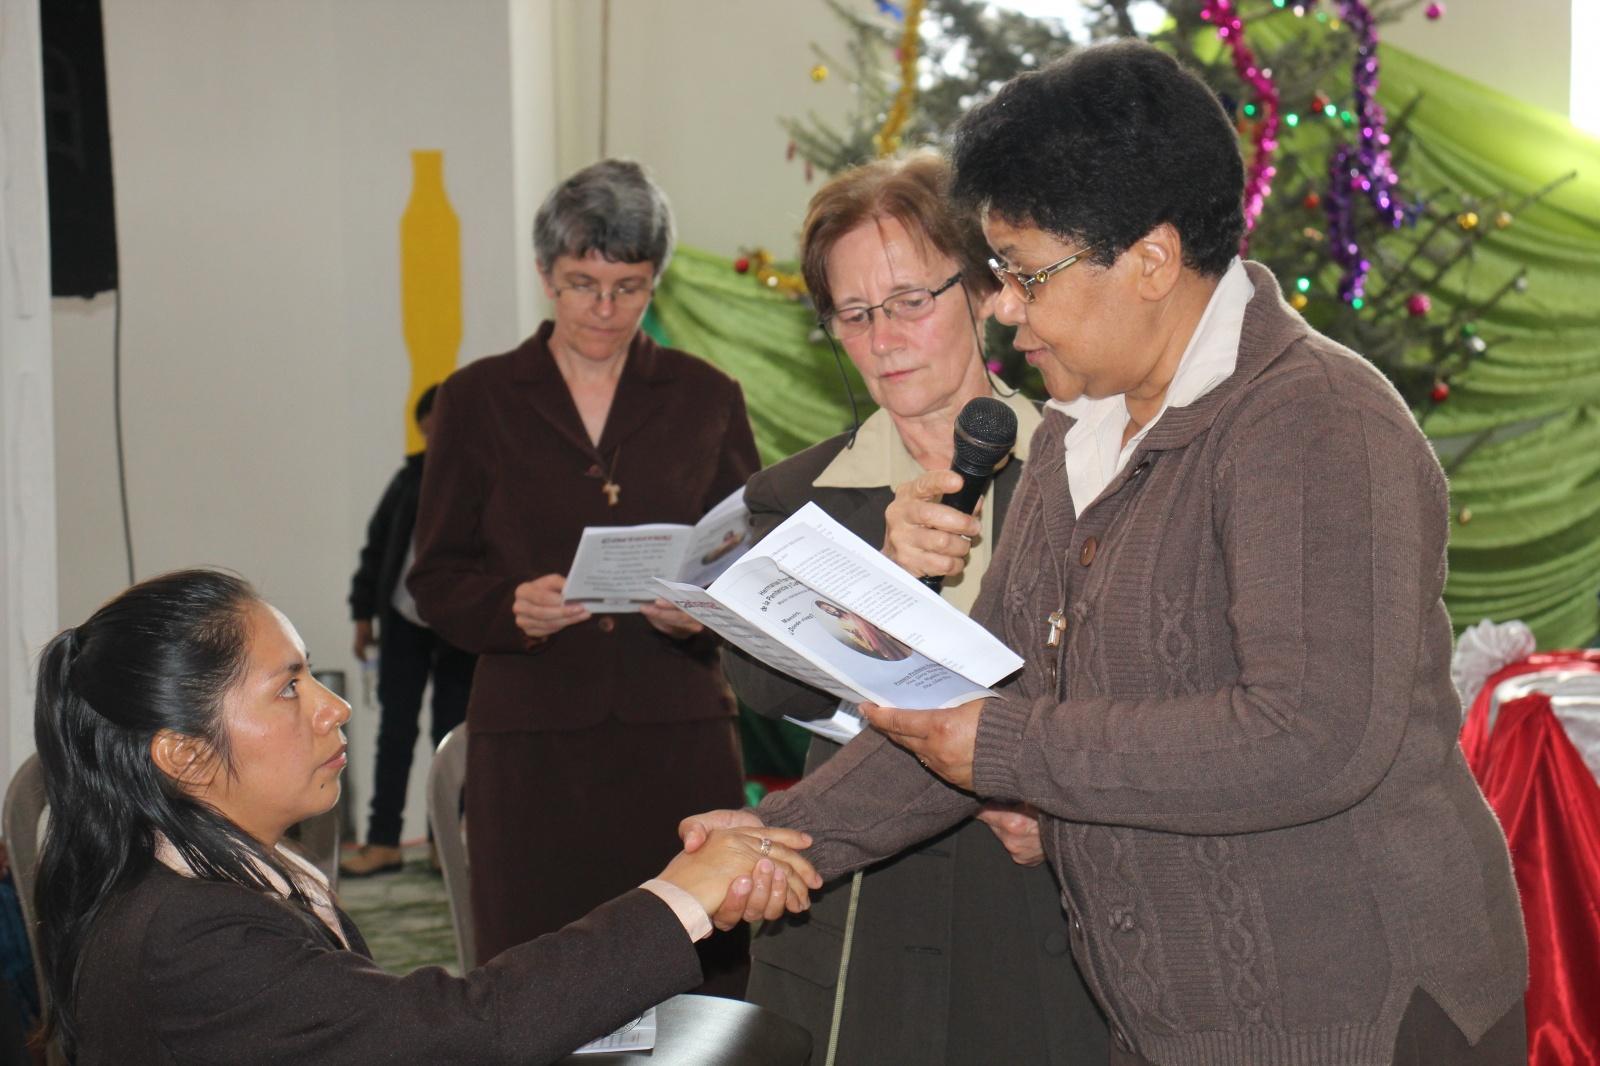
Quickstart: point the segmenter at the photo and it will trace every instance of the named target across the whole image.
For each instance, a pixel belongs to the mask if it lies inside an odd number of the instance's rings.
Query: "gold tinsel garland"
[[[901,142],[900,132],[909,119],[917,83],[917,64],[920,52],[920,20],[925,0],[907,0],[903,16],[903,31],[898,53],[901,72],[901,84],[883,126],[872,140],[880,158],[891,155],[899,149]]]

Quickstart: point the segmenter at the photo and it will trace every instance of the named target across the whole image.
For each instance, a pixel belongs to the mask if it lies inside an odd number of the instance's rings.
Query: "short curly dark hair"
[[[957,129],[952,154],[955,171],[953,191],[958,200],[1017,225],[1030,224],[1068,241],[1096,248],[1094,261],[1107,265],[1161,223],[1170,223],[1181,237],[1185,265],[1206,276],[1220,276],[1236,253],[1243,233],[1243,166],[1234,129],[1213,91],[1169,55],[1141,41],[1118,41],[1087,47],[1005,84],[991,100],[968,113]]]

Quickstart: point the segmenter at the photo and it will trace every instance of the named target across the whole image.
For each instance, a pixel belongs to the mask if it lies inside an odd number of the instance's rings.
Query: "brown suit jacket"
[[[352,950],[345,950],[315,916],[285,902],[235,885],[192,879],[156,865],[98,919],[84,955],[77,999],[78,1066],[165,1066],[206,1063],[252,1066],[305,1063],[334,1066],[405,1063],[546,1064],[701,980],[697,954],[677,918],[661,899],[642,889],[627,893],[560,931],[510,950],[460,979],[435,966],[394,977],[374,965],[356,927],[340,913]]]
[[[566,630],[529,652],[512,616],[516,585],[548,573],[567,573],[584,527],[666,522],[692,524],[760,466],[741,391],[734,381],[700,359],[656,344],[641,332],[633,341],[598,449],[591,443],[547,344],[553,326],[547,323],[515,351],[468,364],[450,376],[439,393],[416,528],[416,558],[408,583],[424,619],[450,643],[480,655],[467,717],[474,733],[575,729],[596,725],[613,715],[624,722],[677,722],[734,715],[717,666],[716,641],[708,632],[686,642],[657,633],[640,614],[600,616]],[[619,506],[609,506],[601,489],[607,469],[621,488]]]

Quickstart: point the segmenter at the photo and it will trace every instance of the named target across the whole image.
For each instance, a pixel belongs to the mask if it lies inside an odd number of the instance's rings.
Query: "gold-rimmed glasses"
[[[851,339],[864,334],[870,329],[874,310],[882,310],[886,318],[903,321],[919,320],[932,312],[936,299],[961,281],[961,273],[957,272],[936,288],[918,288],[895,293],[879,304],[870,306],[853,305],[836,309],[822,318],[821,323],[833,337],[840,340]]]
[[[1052,264],[1031,272],[1019,272],[1010,270],[1004,267],[994,257],[988,260],[989,267],[1004,287],[1008,281],[1013,285],[1025,303],[1032,303],[1037,299],[1033,289],[1043,284],[1056,274],[1068,268],[1084,256],[1095,250],[1091,247],[1086,247]]]

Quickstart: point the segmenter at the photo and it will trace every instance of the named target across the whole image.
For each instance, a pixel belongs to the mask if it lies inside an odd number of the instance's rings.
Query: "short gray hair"
[[[548,195],[537,212],[534,225],[534,244],[538,268],[548,273],[557,257],[564,255],[582,258],[595,251],[608,261],[628,263],[650,262],[658,279],[671,258],[675,242],[675,226],[666,196],[637,162],[607,159],[582,169],[565,180]]]

